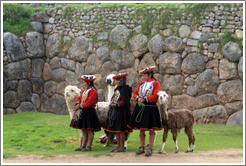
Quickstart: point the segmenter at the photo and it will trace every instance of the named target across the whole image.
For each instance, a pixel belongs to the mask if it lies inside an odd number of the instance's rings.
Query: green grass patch
[[[36,155],[53,156],[61,154],[67,155],[82,154],[73,150],[79,146],[79,139],[80,131],[69,127],[70,121],[69,115],[58,115],[49,113],[31,112],[24,112],[21,113],[3,116],[3,157],[6,158],[21,154],[28,155]],[[233,148],[243,148],[243,126],[230,126],[211,124],[196,124],[194,127],[194,131],[196,139],[196,149],[194,150],[200,151],[215,150]],[[117,145],[112,144],[108,147],[104,147],[102,143],[99,142],[99,137],[104,134],[103,129],[99,132],[96,132],[93,143],[93,151],[83,153],[84,154],[89,154],[95,156],[108,155],[112,154],[109,150],[113,148]],[[135,152],[139,145],[139,131],[135,129],[130,136],[128,144],[128,148],[127,152]],[[178,137],[178,142],[180,151],[186,151],[188,144],[188,139],[182,129]],[[169,133],[167,143],[165,148],[168,153],[174,153],[175,145],[172,139],[171,133]],[[154,146],[155,152],[161,148],[162,142],[162,135],[163,131],[158,131],[156,141]],[[148,140],[148,131],[147,134],[146,143]]]
[[[20,4],[8,3],[4,3],[3,6],[3,10],[4,14],[3,19],[3,31],[6,32],[10,32],[18,36],[23,36],[28,32],[34,31],[31,25],[31,22],[30,17],[36,13],[37,12],[41,11],[45,11],[45,9],[47,5],[46,4],[42,4],[42,6],[36,8],[31,6],[25,7]]]

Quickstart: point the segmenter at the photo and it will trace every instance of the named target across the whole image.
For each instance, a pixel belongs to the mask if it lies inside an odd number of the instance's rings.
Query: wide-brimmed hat
[[[92,81],[96,80],[96,77],[93,75],[82,75],[81,78],[82,80],[87,81]]]
[[[152,67],[147,67],[139,72],[140,74],[144,74],[152,71],[157,67],[154,66],[150,66]]]
[[[128,76],[128,73],[121,73],[117,74],[117,75],[112,78],[114,79],[118,79]]]

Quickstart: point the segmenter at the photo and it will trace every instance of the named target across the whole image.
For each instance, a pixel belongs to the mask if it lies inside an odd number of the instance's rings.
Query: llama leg
[[[192,145],[192,149],[191,152],[193,152],[195,147],[195,137],[193,133]]]
[[[166,141],[168,134],[168,129],[166,128],[164,128],[163,137],[163,142],[161,151],[158,153],[161,154],[164,150],[164,149]]]
[[[125,133],[125,138],[124,145],[125,151],[127,148],[128,138],[130,134],[131,133]]]
[[[175,141],[175,153],[178,153],[178,148],[177,135],[177,130],[173,130],[172,132],[173,138],[174,143]]]
[[[184,152],[186,153],[190,152],[190,150],[192,139],[193,137],[191,132],[189,128],[185,128],[185,130],[184,130],[187,136],[188,136],[189,142],[188,149]]]

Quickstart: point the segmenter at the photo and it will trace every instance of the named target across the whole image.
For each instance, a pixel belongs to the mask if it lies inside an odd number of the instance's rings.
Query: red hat
[[[96,77],[93,75],[82,75],[81,78],[82,80],[87,81],[92,81],[96,80]]]
[[[113,79],[118,79],[128,76],[128,73],[119,73],[119,74],[113,77]]]
[[[152,67],[147,67],[139,72],[141,73],[139,74],[144,74],[152,71],[157,67],[154,66],[150,66]]]

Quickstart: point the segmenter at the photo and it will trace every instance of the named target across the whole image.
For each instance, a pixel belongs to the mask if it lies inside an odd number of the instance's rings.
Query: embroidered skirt
[[[161,130],[162,128],[162,126],[160,120],[160,116],[158,108],[156,104],[157,103],[146,103],[146,106],[144,107],[138,105],[138,102],[136,105],[130,121],[128,125],[129,128],[141,130]]]
[[[71,119],[70,127],[78,129],[86,129],[96,131],[100,131],[101,129],[101,128],[97,114],[94,108],[83,108],[85,109],[80,109],[75,112],[72,121]]]
[[[132,129],[127,127],[128,122],[129,123],[131,115],[129,109],[126,108],[128,107],[121,107],[111,108],[110,105],[108,111],[107,116],[107,120],[106,125],[104,129],[105,131],[112,132],[124,133],[128,132],[132,132]]]

